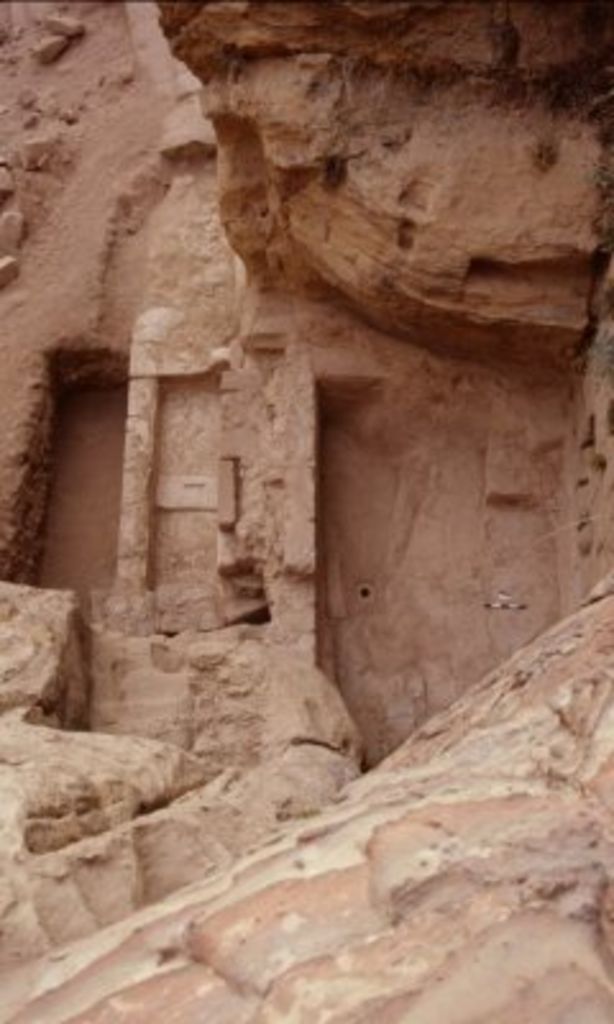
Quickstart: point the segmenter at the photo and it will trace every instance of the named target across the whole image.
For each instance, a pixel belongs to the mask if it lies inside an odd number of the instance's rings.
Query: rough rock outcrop
[[[37,957],[56,945],[92,934],[181,887],[228,865],[287,821],[313,815],[358,774],[361,750],[356,730],[331,682],[300,658],[250,640],[248,626],[212,636],[133,638],[104,635],[89,640],[73,594],[4,584],[0,588],[0,635],[2,642],[0,725],[0,800],[3,810],[0,832],[0,964],[5,965]]]
[[[203,104],[217,131],[220,214],[230,242],[247,269],[238,336],[231,345],[233,373],[220,377],[221,440],[232,500],[219,517],[215,559],[224,587],[260,583],[279,641],[311,650],[340,688],[365,740],[369,765],[378,762],[427,717],[578,604],[610,567],[614,540],[607,510],[614,469],[608,385],[604,369],[579,375],[579,353],[594,348],[597,320],[608,315],[611,190],[611,12],[602,5],[444,3],[298,2],[281,11],[275,2],[160,4],[162,23],[174,52],[204,82]]]
[[[118,1024],[156,1018],[271,1024],[275,1021],[351,1022],[600,1024],[614,1017],[612,787],[614,756],[614,601],[610,576],[614,539],[609,512],[614,476],[612,281],[614,151],[611,53],[614,17],[604,4],[334,1],[160,3],[168,41],[192,73],[172,60],[146,4],[78,6],[83,41],[64,18],[33,24],[22,4],[11,4],[7,50],[11,130],[34,131],[0,159],[5,185],[4,259],[13,260],[1,298],[3,321],[37,365],[27,401],[14,396],[0,412],[15,429],[0,444],[0,568],[15,579],[35,573],[47,478],[52,475],[41,582],[75,589],[86,625],[81,662],[73,597],[6,590],[4,705],[0,705],[0,794],[7,809],[0,838],[0,1021]],[[53,230],[82,247],[83,258],[58,289],[42,255]],[[49,66],[29,59],[43,29],[55,34]],[[95,97],[84,89],[98,61],[113,53]],[[116,397],[77,393],[84,381],[103,380]],[[26,52],[44,96],[22,88]],[[71,84],[55,98],[44,91],[60,70]],[[108,180],[92,193],[103,139]],[[14,346],[7,345],[7,381],[19,379]],[[586,608],[533,640],[590,594]],[[36,310],[26,300],[33,279],[41,284]],[[215,132],[201,115],[198,75]],[[89,105],[67,103],[80,82]],[[383,763],[358,781],[362,750],[367,766]]]
[[[3,583],[0,589],[0,733],[1,785],[7,813],[0,851],[3,878],[0,912],[0,962],[14,963],[104,927],[231,861],[290,819],[312,815],[358,772],[362,746],[336,689],[306,657],[276,647],[264,627],[239,627],[211,635],[195,632],[267,612],[260,584],[242,580],[246,594],[220,615],[206,585],[215,575],[218,383],[230,363],[227,346],[238,326],[235,278],[241,276],[218,219],[215,186],[215,137],[198,104],[199,82],[173,58],[156,22],[155,5],[74,3],[70,10],[15,2],[0,9],[0,71],[3,82],[0,247],[7,287],[2,291],[3,377],[0,441],[0,573],[38,583],[45,591]],[[45,33],[52,33],[47,63],[32,59]],[[204,470],[208,473],[203,505],[191,501]],[[143,413],[151,417],[153,448],[144,444]]]
[[[596,238],[593,224],[598,202],[593,179],[601,148],[587,117],[593,98],[607,108],[608,51],[614,27],[608,10],[555,3],[549,31],[542,3],[481,4],[340,2],[332,4],[298,2],[281,11],[276,2],[214,3],[161,3],[162,22],[176,53],[207,84],[206,103],[220,140],[220,203],[228,236],[254,276],[266,287],[275,282],[346,299],[364,317],[431,349],[514,354],[526,361],[538,345],[542,358],[573,343],[585,326]]]
[[[174,638],[159,636],[144,638],[94,633],[91,645],[92,696],[90,721],[94,730],[147,736],[170,742],[197,755],[210,779],[229,767],[240,771],[279,756],[291,745],[316,744],[360,762],[361,748],[359,738],[336,687],[304,658],[266,641],[266,629],[246,626],[204,634],[183,633]]]
[[[0,849],[2,880],[0,907],[0,964],[4,966],[42,955],[50,948],[94,933],[187,884],[228,866],[245,850],[268,838],[282,823],[316,814],[359,771],[351,759],[325,747],[297,744],[249,770],[229,769],[208,785],[205,765],[171,745],[145,739],[84,733],[76,734],[29,726],[12,714],[0,718],[0,791],[3,809]]]
[[[172,90],[157,89],[157,79],[171,78],[172,61],[151,59],[155,72],[147,64],[156,40],[144,38],[148,21],[156,22],[148,5],[101,4],[75,1],[63,12],[50,2],[31,3],[17,0],[0,5],[0,73],[2,77],[0,164],[14,187],[2,206],[2,214],[20,215],[28,234],[17,256],[12,229],[9,252],[4,251],[6,228],[0,228],[0,249],[7,260],[0,300],[0,331],[3,355],[3,394],[0,436],[0,573],[4,579],[37,583],[46,511],[46,491],[56,400],[75,374],[117,384],[125,376],[131,325],[136,314],[149,214],[166,188],[166,176],[157,156],[164,117],[173,106]],[[64,49],[59,59],[44,65],[33,59],[33,48],[51,31],[54,48]],[[130,10],[142,33],[130,32]]]
[[[115,920],[139,903],[138,876],[130,872],[124,855],[120,870],[101,855],[105,844],[91,845],[82,857],[71,857],[73,843],[78,849],[83,838],[104,833],[168,803],[204,782],[204,772],[197,761],[175,748],[143,739],[66,732],[23,723],[17,711],[0,717],[0,790],[3,810],[0,849],[2,880],[0,962],[5,963],[39,955],[56,942],[87,934],[103,923]],[[124,890],[136,889],[130,904]],[[51,851],[62,850],[61,857]]]
[[[27,719],[56,725],[81,726],[86,722],[88,696],[87,670],[84,663],[79,613],[74,595],[67,592],[49,591],[0,583],[0,715],[13,708],[27,708]]]
[[[614,1014],[611,894],[614,860],[611,836],[614,735],[612,598],[606,598],[557,626],[431,722],[387,762],[347,789],[335,807],[256,852],[231,871],[182,891],[165,902],[50,959],[10,973],[3,980],[4,1020],[20,1024],[116,1024],[148,1019],[163,1002],[180,1022],[208,1019],[256,1024],[300,1020],[348,1022],[379,1020],[417,1024],[481,1024],[486,1018],[512,1024],[521,1019],[553,1024],[568,1020],[605,1024]]]

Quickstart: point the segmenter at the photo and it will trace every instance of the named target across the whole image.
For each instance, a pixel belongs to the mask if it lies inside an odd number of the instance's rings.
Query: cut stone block
[[[16,279],[19,273],[19,265],[17,260],[11,256],[5,256],[0,258],[0,288],[4,288],[14,280]]]
[[[36,720],[54,724],[76,725],[82,723],[87,703],[86,682],[82,667],[77,602],[73,595],[66,591],[45,590],[2,582],[0,586],[0,716],[15,708],[27,709],[29,716],[36,715]]]

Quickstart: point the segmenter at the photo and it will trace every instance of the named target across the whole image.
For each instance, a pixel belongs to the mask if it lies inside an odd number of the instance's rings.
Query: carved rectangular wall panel
[[[188,379],[172,378],[162,382],[158,423],[157,466],[155,497],[153,545],[154,584],[159,612],[157,626],[168,632],[188,628],[210,628],[215,622],[214,611],[217,569],[218,454],[220,442],[220,414],[219,399],[213,382],[207,378],[198,377]]]
[[[427,717],[448,705],[474,682],[559,617],[561,601],[557,549],[559,512],[562,502],[563,404],[554,385],[497,379],[475,368],[454,374],[441,365],[425,376],[388,381],[379,391],[325,391],[321,407],[319,563],[320,663],[337,679],[345,699],[364,736],[370,763],[376,763]],[[490,495],[504,491],[509,500],[493,503]]]

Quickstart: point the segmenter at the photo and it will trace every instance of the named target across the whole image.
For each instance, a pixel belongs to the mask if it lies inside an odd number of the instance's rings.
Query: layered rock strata
[[[191,886],[148,911],[40,963],[10,973],[3,980],[3,1020],[26,1024],[63,1022],[107,1024],[148,1019],[163,1003],[179,1022],[213,1019],[227,1022],[411,1020],[412,1024],[476,1024],[493,1017],[502,1022],[534,1019],[553,1024],[569,1019],[606,1024],[613,1012],[611,885],[614,864],[611,834],[613,598],[606,598],[567,620],[514,658],[421,730],[389,760],[346,790],[334,807],[258,850],[230,871]]]

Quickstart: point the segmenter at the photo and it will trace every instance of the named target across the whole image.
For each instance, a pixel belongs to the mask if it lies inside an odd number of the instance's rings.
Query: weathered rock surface
[[[94,633],[91,644],[93,689],[90,714],[92,727],[98,731],[142,735],[171,742],[196,754],[210,779],[229,767],[243,771],[283,754],[291,744],[315,744],[360,761],[360,739],[336,687],[304,658],[267,642],[263,631],[239,627],[208,634],[181,634],[177,637],[130,638],[104,633]]]
[[[607,369],[611,328],[611,16],[600,5],[394,2],[162,4],[167,31],[177,52],[206,83],[217,148],[198,106],[196,79],[176,70],[143,4],[83,6],[89,37],[66,61],[66,81],[76,71],[71,91],[18,92],[20,34],[11,35],[7,66],[24,129],[41,128],[30,141],[16,140],[9,153],[20,208],[29,222],[21,286],[37,285],[36,319],[21,289],[6,290],[3,323],[40,367],[24,376],[37,415],[36,452],[16,430],[0,431],[0,556],[12,576],[32,574],[41,523],[52,398],[42,378],[51,369],[62,388],[86,378],[98,345],[124,354],[132,326],[126,456],[116,586],[105,576],[94,594],[86,571],[78,593],[93,618],[90,678],[74,667],[75,607],[70,596],[21,594],[7,602],[5,684],[7,709],[0,719],[0,1020],[118,1022],[166,1017],[180,1021],[411,1021],[411,1024],[601,1024],[614,1016],[610,764],[614,764],[614,684],[611,580],[595,591],[585,611],[563,622],[472,689],[472,682],[577,603],[613,561],[609,511],[614,468],[614,415]],[[601,315],[602,379],[572,375],[571,347],[592,337]],[[362,744],[339,696],[356,716],[370,765],[412,733],[412,739],[362,781],[355,781]],[[58,237],[78,243],[66,282],[45,274],[63,264]],[[221,214],[243,271],[224,240],[215,200],[213,152],[218,149]],[[65,69],[33,67],[44,85]],[[123,380],[127,358],[108,361]],[[66,42],[78,34],[46,22]],[[316,656],[340,691],[313,667]]]
[[[344,755],[307,743],[290,747],[249,771],[228,770],[207,786],[206,774],[197,760],[169,745],[128,737],[60,733],[23,726],[11,720],[0,723],[0,753],[4,766],[0,775],[0,790],[7,813],[2,834],[2,884],[0,963],[5,965],[30,959],[57,945],[88,936],[186,885],[227,867],[240,856],[293,819],[311,818],[359,773],[356,764]]]
[[[37,956],[56,945],[87,936],[183,886],[232,863],[237,857],[290,820],[313,815],[359,772],[360,746],[355,729],[336,690],[323,675],[297,658],[249,639],[249,630],[234,629],[214,637],[134,638],[98,634],[88,642],[73,594],[4,584],[0,586],[0,797],[3,809],[0,833],[0,964],[10,964]],[[65,732],[65,728],[90,726],[100,731]]]
[[[90,845],[81,858],[70,857],[71,843],[81,848],[80,840],[103,833],[167,803],[205,781],[199,763],[176,748],[141,739],[66,732],[26,723],[17,711],[0,716],[0,792],[3,811],[0,844],[2,895],[0,901],[0,963],[36,956],[57,942],[88,934],[102,923],[113,921],[131,909],[124,889],[134,888],[133,905],[139,906],[138,876],[125,877],[130,867],[124,856],[120,871],[110,872],[99,847]],[[50,853],[68,850],[68,856]]]
[[[23,708],[31,719],[56,725],[83,726],[86,720],[88,693],[87,673],[83,663],[78,611],[75,597],[67,592],[47,591],[0,582],[0,715],[13,708]]]
[[[454,7],[445,3],[292,3],[280,18],[279,4],[268,2],[161,3],[162,22],[175,52],[207,85],[206,104],[220,139],[220,208],[230,240],[262,287],[279,286],[345,298],[365,318],[429,347],[531,357],[524,340],[530,326],[543,358],[572,343],[582,332],[591,285],[591,255],[598,241],[593,226],[597,205],[593,172],[600,159],[600,144],[588,119],[590,99],[605,91],[608,40],[614,32],[610,16],[603,17],[597,50],[584,7],[556,5],[556,27],[546,36],[540,4],[518,4],[508,11],[477,3]],[[577,80],[576,91],[568,85],[572,73]]]
[[[218,513],[217,567],[229,592],[246,567],[262,584],[279,641],[316,650],[327,673],[336,679],[365,740],[369,765],[386,755],[418,724],[579,603],[610,567],[614,542],[607,507],[614,477],[614,436],[609,425],[611,385],[578,375],[576,354],[588,345],[610,288],[607,211],[611,209],[611,13],[572,5],[550,7],[547,34],[541,4],[352,3],[294,3],[282,16],[275,2],[214,3],[159,5],[172,50],[204,83],[203,103],[216,128],[221,215],[230,242],[245,264],[247,280],[231,375],[220,380],[227,508]]]
[[[19,253],[19,281],[1,292],[0,330],[3,356],[3,387],[0,420],[0,575],[5,579],[37,583],[44,530],[48,461],[56,392],[63,389],[69,374],[94,367],[97,381],[109,366],[119,384],[124,376],[132,325],[139,301],[149,214],[165,188],[159,153],[162,124],[172,105],[173,62],[157,29],[154,10],[146,3],[124,4],[71,3],[66,6],[17,0],[0,6],[0,27],[5,39],[0,56],[2,158],[9,161],[16,191],[1,210],[19,209],[27,222],[28,240]],[[75,18],[86,28],[85,38],[70,41],[70,49],[55,62],[42,66],[32,56],[33,47],[50,28],[61,33],[56,13],[64,24]]]
[[[4,1020],[32,1024],[70,1021],[86,1023],[146,1020],[163,1000],[180,1021],[211,1019],[233,1022],[411,1020],[412,1024],[481,1024],[486,1018],[508,1023],[531,1019],[550,1024],[568,1020],[605,1024],[614,1012],[610,891],[614,868],[614,848],[611,842],[611,765],[614,761],[614,735],[612,598],[606,598],[567,620],[513,659],[426,727],[381,767],[348,788],[337,807],[290,831],[227,872],[182,891],[165,902],[46,961],[12,972],[3,979]]]

